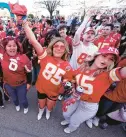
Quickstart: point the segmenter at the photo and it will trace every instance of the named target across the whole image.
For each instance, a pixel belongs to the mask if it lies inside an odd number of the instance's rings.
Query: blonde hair
[[[114,62],[109,66],[107,68],[100,69],[96,70],[93,74],[91,74],[91,76],[95,77],[101,73],[103,72],[107,72],[111,70],[115,67],[115,64],[116,62]],[[91,61],[84,61],[84,63],[83,63],[82,67],[80,66],[81,70],[85,71],[90,69],[90,67],[94,62],[96,58],[99,55],[94,56],[94,58]],[[101,55],[101,54],[100,54]],[[83,67],[83,68],[82,68]]]
[[[63,38],[57,37],[53,39],[48,46],[47,51],[49,55],[53,56],[53,46],[58,42],[62,42],[65,46],[65,51],[62,57],[61,58],[61,59],[66,60],[68,60],[69,56],[69,50],[67,41]]]

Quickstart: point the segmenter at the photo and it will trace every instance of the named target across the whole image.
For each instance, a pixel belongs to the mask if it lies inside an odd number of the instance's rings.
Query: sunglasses
[[[60,48],[61,50],[65,50],[65,46],[64,45],[60,45],[56,44],[52,47],[55,48]]]

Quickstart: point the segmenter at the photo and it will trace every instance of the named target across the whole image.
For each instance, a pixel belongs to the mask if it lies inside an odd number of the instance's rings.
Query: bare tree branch
[[[124,1],[125,0],[117,0],[117,3],[120,3]]]
[[[55,11],[58,6],[63,6],[62,1],[63,0],[34,0],[34,5],[35,3],[36,7],[42,8],[44,5],[44,8],[46,8],[50,14],[50,18],[52,18],[52,15],[54,11]]]

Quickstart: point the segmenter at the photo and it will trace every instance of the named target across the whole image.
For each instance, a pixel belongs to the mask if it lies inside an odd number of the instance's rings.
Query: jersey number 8
[[[86,59],[87,55],[86,53],[83,53],[78,57],[77,62],[80,66],[84,61]]]
[[[15,59],[10,59],[9,69],[13,71],[16,71],[18,67],[17,60]]]

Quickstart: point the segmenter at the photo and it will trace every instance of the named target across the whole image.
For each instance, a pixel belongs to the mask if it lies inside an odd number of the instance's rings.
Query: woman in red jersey
[[[32,66],[30,61],[26,55],[21,53],[20,51],[20,47],[18,42],[16,38],[9,36],[2,40],[3,49],[0,50],[0,60],[3,73],[3,77],[4,87],[5,91],[7,91],[12,99],[15,106],[16,106],[16,110],[19,111],[20,109],[20,104],[22,104],[24,108],[24,113],[25,115],[28,111],[28,101],[26,96],[27,94],[27,76],[27,72],[31,72]]]
[[[76,101],[73,105],[72,103],[67,106],[67,111],[63,112],[63,117],[64,115],[65,120],[61,122],[61,125],[67,125],[68,123],[68,127],[64,129],[65,134],[66,133],[70,133],[76,130],[80,125],[80,124],[93,117],[96,115],[98,108],[98,104],[100,100],[101,97],[113,82],[118,81],[119,81],[123,78],[126,78],[126,67],[120,68],[112,69],[117,61],[119,56],[118,55],[118,50],[112,47],[104,47],[106,48],[99,49],[99,50],[93,60],[90,62],[85,63],[85,67],[77,70],[75,76],[76,84],[84,88],[84,92],[81,96],[80,100]],[[67,101],[64,102],[67,103]]]
[[[47,55],[47,50],[44,50],[42,46],[40,44],[36,39],[33,33],[28,25],[26,21],[23,21],[24,30],[25,30],[27,37],[30,41],[30,42],[35,49],[37,53],[38,57],[40,61],[40,67],[41,67],[36,84],[36,87],[38,96],[39,108],[38,119],[39,121],[42,117],[43,113],[46,107],[46,119],[49,119],[50,117],[50,113],[55,105],[57,100],[58,95],[60,94],[59,91],[62,86],[61,84],[62,80],[63,79],[72,80],[72,72],[73,72],[71,67],[67,60],[69,51],[67,43],[63,38],[56,38],[51,41],[48,47],[48,54],[50,55]]]

